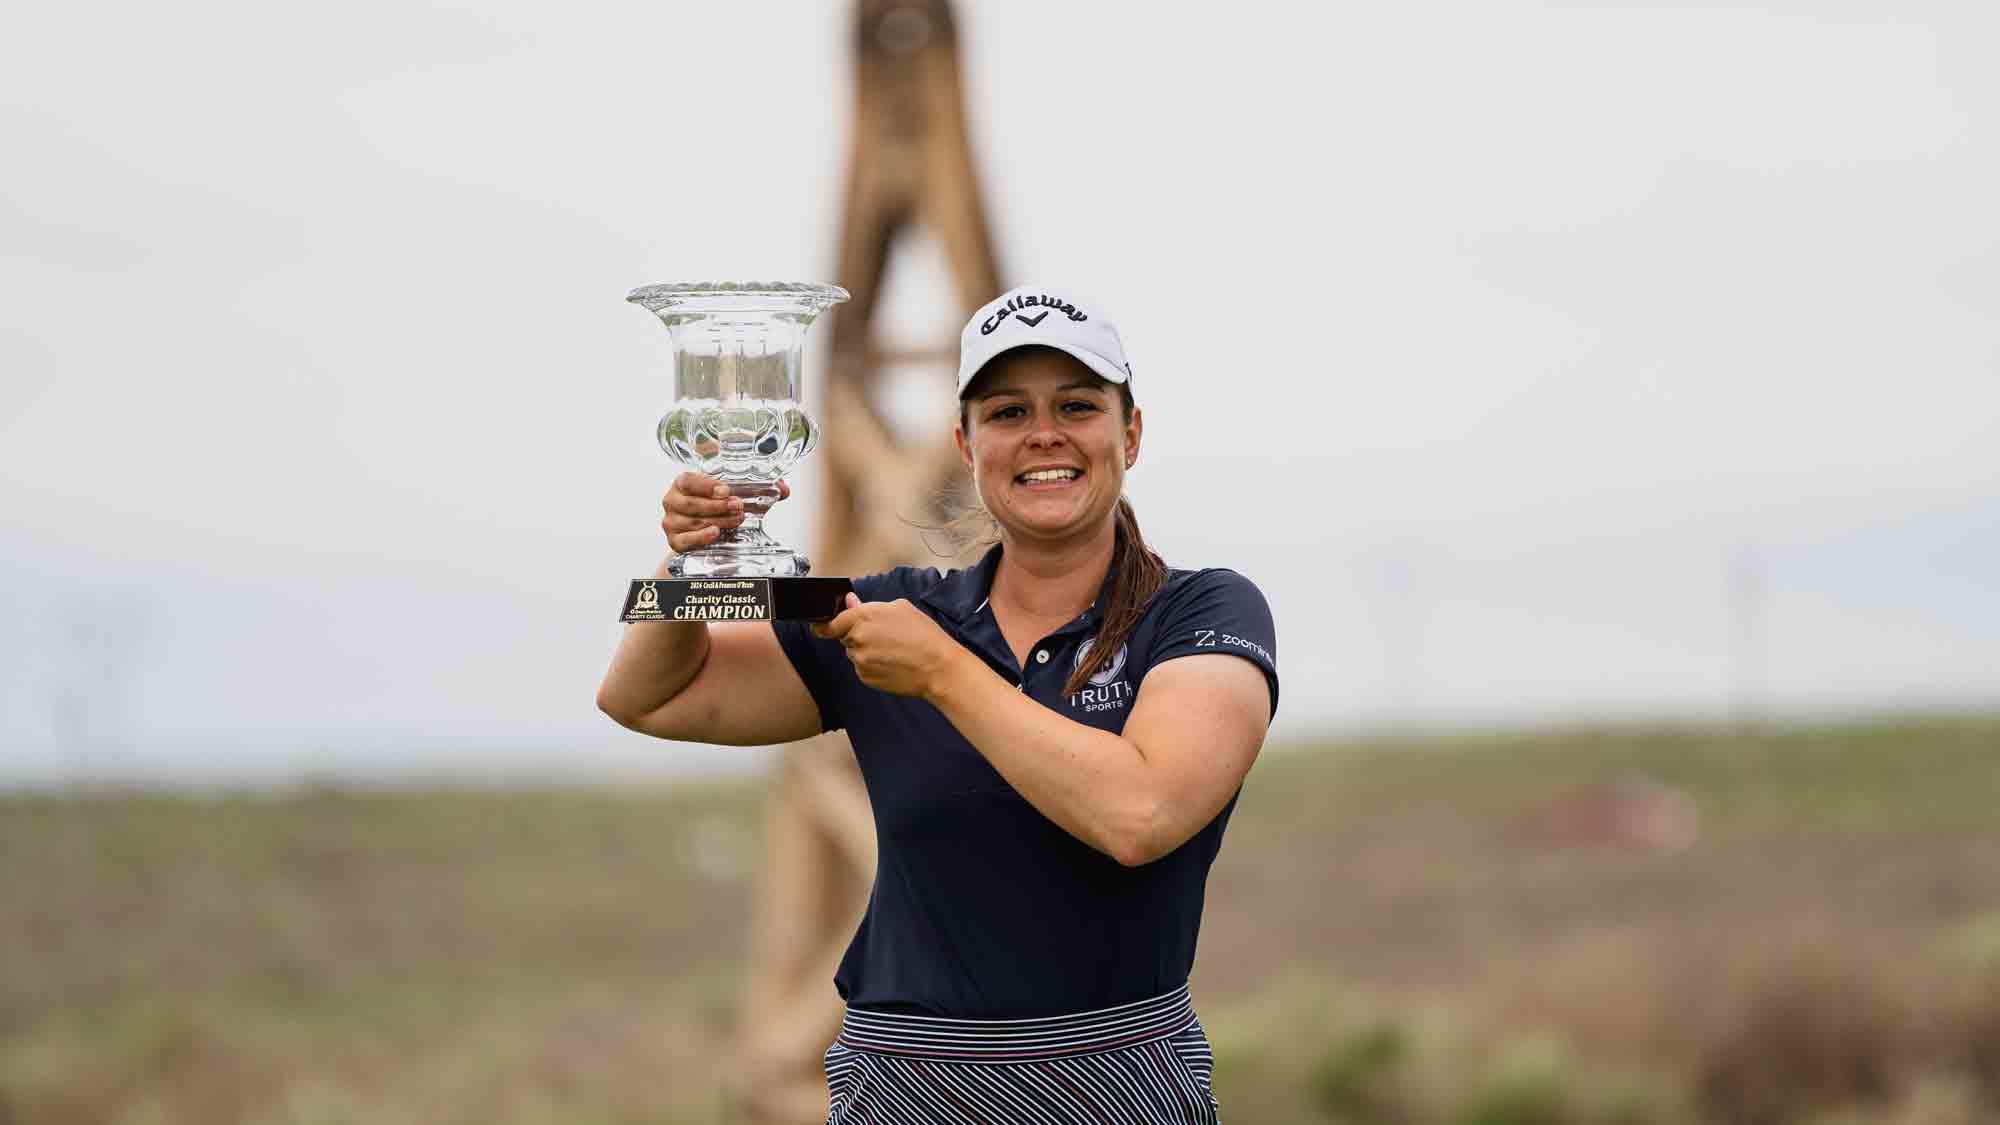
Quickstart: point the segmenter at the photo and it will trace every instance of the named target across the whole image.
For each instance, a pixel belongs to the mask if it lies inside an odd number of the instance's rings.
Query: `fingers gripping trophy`
[[[837,615],[851,586],[846,578],[808,577],[809,559],[772,538],[761,525],[772,504],[789,494],[781,478],[818,443],[819,427],[803,407],[801,373],[806,332],[820,313],[849,297],[840,287],[800,283],[704,282],[651,285],[633,290],[626,299],[651,311],[667,327],[672,341],[674,401],[658,424],[659,445],[677,462],[706,478],[708,515],[723,517],[705,543],[674,555],[666,578],[634,579],[626,596],[622,621],[825,620]]]

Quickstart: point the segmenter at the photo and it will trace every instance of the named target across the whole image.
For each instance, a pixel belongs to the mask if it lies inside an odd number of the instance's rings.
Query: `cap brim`
[[[1113,384],[1125,384],[1128,380],[1128,374],[1114,362],[1086,349],[1054,342],[1030,340],[1006,347],[988,357],[962,381],[958,393],[961,398],[982,372],[996,360],[1011,351],[1026,347],[1046,347],[1066,353],[1083,363],[1097,376]]]

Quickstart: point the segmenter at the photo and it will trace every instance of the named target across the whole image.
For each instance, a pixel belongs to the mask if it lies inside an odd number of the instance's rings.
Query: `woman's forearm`
[[[671,701],[700,672],[709,652],[708,626],[703,622],[636,622],[627,624],[597,694],[597,707],[627,727]],[[669,577],[665,561],[654,574],[657,578]]]
[[[926,697],[1023,797],[1064,830],[1095,849],[1129,866],[1144,863],[1164,853],[1162,831],[1166,820],[1157,786],[1151,785],[1146,757],[1134,742],[1063,717],[1017,690],[968,651],[939,671]]]

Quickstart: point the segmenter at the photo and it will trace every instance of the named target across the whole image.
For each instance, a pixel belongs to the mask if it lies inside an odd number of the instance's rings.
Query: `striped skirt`
[[[832,1100],[827,1125],[1046,1122],[1082,1125],[1217,1124],[1220,1116],[1211,1091],[1212,1053],[1184,986],[1165,996],[1085,1013],[1033,1019],[969,1020],[848,1010],[838,1036],[823,1058]]]

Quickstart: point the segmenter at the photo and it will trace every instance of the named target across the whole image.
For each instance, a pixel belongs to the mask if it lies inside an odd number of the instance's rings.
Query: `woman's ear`
[[[1135,406],[1125,426],[1125,460],[1126,468],[1130,469],[1136,463],[1139,453],[1143,431],[1143,412]]]
[[[962,425],[955,425],[953,431],[954,440],[961,457],[962,462],[969,472],[972,468],[972,457],[966,434]]]

